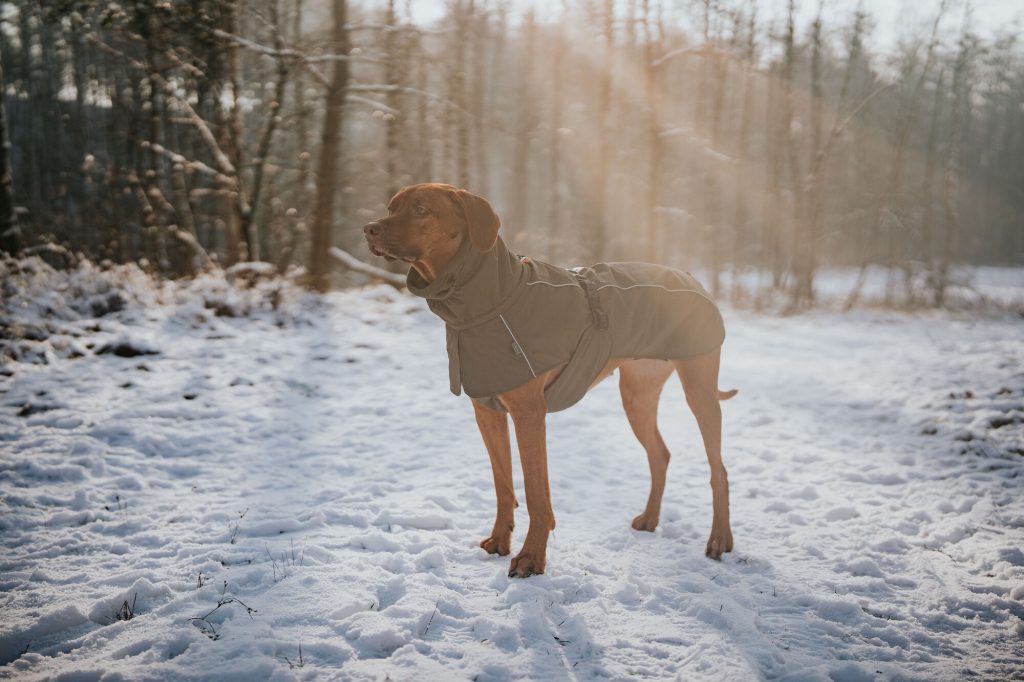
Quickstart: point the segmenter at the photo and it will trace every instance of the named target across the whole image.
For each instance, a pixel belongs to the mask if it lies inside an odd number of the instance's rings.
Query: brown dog
[[[447,322],[452,392],[464,389],[473,399],[476,419],[491,460],[497,497],[497,515],[491,534],[479,544],[489,553],[509,555],[517,501],[513,485],[508,418],[510,414],[519,446],[530,522],[524,545],[511,562],[509,575],[523,577],[544,572],[547,538],[555,525],[548,480],[545,423],[546,413],[570,406],[588,389],[618,369],[623,406],[634,433],[648,454],[652,485],[645,510],[631,522],[634,529],[653,531],[658,523],[670,455],[657,428],[658,403],[663,386],[674,370],[680,377],[688,404],[698,423],[711,469],[713,520],[705,555],[717,559],[733,549],[727,473],[721,458],[721,410],[718,401],[735,395],[718,391],[720,347],[724,334],[720,315],[702,287],[686,273],[647,264],[601,264],[577,273],[510,255],[497,234],[500,221],[486,200],[448,184],[420,184],[401,189],[389,203],[388,216],[365,225],[364,233],[373,254],[410,263],[409,290],[427,298],[431,309]],[[619,338],[643,323],[649,327],[626,345]],[[554,340],[534,340],[549,334]]]

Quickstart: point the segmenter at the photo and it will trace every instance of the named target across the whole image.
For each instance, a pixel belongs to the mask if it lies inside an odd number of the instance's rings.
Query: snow
[[[475,545],[493,524],[494,496],[488,462],[467,398],[448,394],[443,327],[421,302],[382,285],[314,297],[280,279],[213,277],[157,286],[135,268],[55,273],[37,260],[4,264],[0,386],[0,678],[435,680],[685,679],[894,680],[1010,679],[1024,677],[1024,321],[1011,314],[829,312],[780,317],[728,309],[721,385],[741,392],[723,406],[736,550],[717,563],[702,556],[712,514],[707,468],[696,427],[675,381],[662,396],[661,428],[674,456],[659,530],[634,532],[628,522],[643,507],[649,484],[645,457],[624,420],[614,379],[599,386],[581,404],[548,420],[551,484],[558,526],[550,541],[547,573],[524,580],[507,579],[508,557],[490,557]],[[1020,277],[989,277],[1011,299],[1020,300]],[[515,541],[521,543],[527,524],[525,505],[519,510]],[[118,344],[150,355],[99,353]],[[127,601],[135,617],[118,620]]]

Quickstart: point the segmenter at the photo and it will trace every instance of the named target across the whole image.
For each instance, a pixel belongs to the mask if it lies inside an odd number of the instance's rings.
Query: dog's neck
[[[470,240],[464,237],[459,242],[446,247],[441,253],[432,253],[421,257],[410,264],[412,268],[426,284],[437,279],[439,275],[460,253],[464,244]]]

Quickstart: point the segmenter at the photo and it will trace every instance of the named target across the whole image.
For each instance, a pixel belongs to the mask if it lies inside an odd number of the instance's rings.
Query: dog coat
[[[429,308],[446,322],[450,388],[455,395],[465,392],[488,407],[505,411],[496,397],[553,368],[562,367],[560,374],[544,391],[548,412],[564,410],[579,401],[611,358],[682,359],[707,353],[722,345],[725,335],[721,313],[704,288],[688,273],[649,263],[601,263],[573,271],[532,259],[521,259],[510,252],[499,236],[494,247],[482,253],[465,240],[457,254],[429,284],[412,268],[406,280],[411,293],[427,299]]]

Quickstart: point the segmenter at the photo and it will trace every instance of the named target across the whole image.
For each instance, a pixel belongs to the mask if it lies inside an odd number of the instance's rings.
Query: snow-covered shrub
[[[18,259],[2,256],[0,263],[0,358],[34,364],[47,364],[57,359],[82,357],[89,352],[129,355],[158,352],[160,344],[126,335],[123,328],[159,309],[171,322],[193,328],[213,326],[216,318],[264,316],[279,327],[302,321],[301,306],[295,305],[305,294],[292,277],[280,277],[271,264],[243,263],[224,271],[210,271],[188,280],[157,281],[136,264],[96,264],[83,259],[70,269],[58,270],[37,255]],[[84,339],[97,335],[91,343]]]

